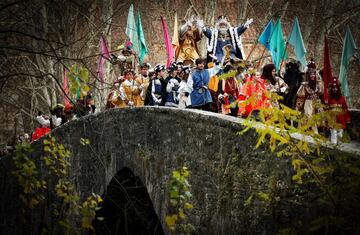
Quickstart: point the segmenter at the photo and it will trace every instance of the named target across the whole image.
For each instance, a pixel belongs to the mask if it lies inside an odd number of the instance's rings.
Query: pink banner
[[[66,107],[70,105],[69,99],[67,97],[69,94],[68,83],[67,78],[66,69],[64,66],[63,71],[63,85],[64,95],[63,93],[64,97],[64,106]]]
[[[101,85],[104,83],[104,79],[105,75],[104,68],[103,69],[106,59],[108,60],[110,59],[110,55],[105,38],[103,37],[105,36],[101,36],[100,41],[100,56],[97,68],[97,72],[99,79],[100,77]]]
[[[111,57],[107,46],[106,38],[105,40],[104,36],[101,36],[100,41],[100,53],[102,56],[103,57],[107,59],[111,59],[109,58]]]
[[[168,31],[168,29],[163,17],[161,15],[161,19],[164,35],[164,39],[167,53],[168,57],[167,63],[167,67],[168,69],[170,65],[174,56],[174,52],[170,37]]]

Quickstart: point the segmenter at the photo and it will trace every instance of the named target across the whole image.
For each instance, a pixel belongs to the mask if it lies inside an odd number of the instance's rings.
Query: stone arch
[[[250,130],[246,135],[237,135],[239,131],[243,130],[242,119],[196,110],[185,110],[163,107],[144,107],[131,109],[113,109],[74,120],[52,131],[52,135],[61,143],[72,152],[70,177],[82,199],[86,198],[90,193],[104,194],[113,177],[126,166],[144,183],[165,233],[167,232],[164,222],[167,211],[168,180],[173,170],[186,165],[190,171],[190,180],[194,209],[189,219],[197,229],[196,234],[274,234],[283,228],[294,226],[290,221],[305,220],[303,228],[307,228],[316,211],[311,203],[303,204],[286,204],[286,200],[276,205],[274,212],[269,214],[259,200],[250,207],[245,206],[245,201],[259,192],[280,193],[288,190],[287,199],[297,196],[292,194],[292,168],[290,159],[271,156],[267,148],[254,149],[257,137],[254,130]],[[1,201],[5,202],[19,194],[6,188],[11,174],[5,161],[1,161],[1,182],[8,181],[0,188],[5,188],[6,194],[1,194]],[[38,160],[42,155],[41,140],[34,143],[35,151],[32,156]],[[15,214],[6,217],[6,221],[16,225],[18,219]],[[18,234],[20,228],[13,226],[8,234]],[[90,145],[81,145],[80,138],[90,139]],[[4,203],[1,211],[14,210],[8,204]],[[350,154],[359,154],[359,148]],[[336,155],[336,151],[331,152]]]
[[[105,193],[102,197],[104,201],[101,204],[101,209],[96,213],[96,217],[102,217],[104,220],[94,220],[93,225],[96,234],[158,234],[160,235],[165,233],[154,209],[145,185],[141,181],[139,177],[135,176],[133,172],[128,168],[124,167],[112,178],[107,188]]]

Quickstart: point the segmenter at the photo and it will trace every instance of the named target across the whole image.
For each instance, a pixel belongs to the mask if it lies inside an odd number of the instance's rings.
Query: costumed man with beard
[[[205,65],[205,59],[199,58],[195,61],[196,67],[193,71],[189,77],[187,82],[192,91],[190,95],[191,101],[191,107],[196,109],[200,109],[208,111],[210,110],[210,105],[212,101],[211,95],[208,86],[210,78],[213,76],[219,71],[220,67],[217,65],[210,69],[204,69]]]
[[[199,58],[199,50],[197,46],[197,41],[198,43],[201,39],[202,33],[202,29],[198,27],[197,26],[197,25],[193,23],[197,21],[196,20],[193,15],[192,17],[185,22],[180,28],[179,33],[180,33],[179,38],[179,48],[178,46],[175,52],[175,61],[179,62],[183,62],[184,65],[192,65],[196,62],[194,61]]]
[[[224,55],[223,47],[227,45],[231,45],[232,47],[230,55],[232,59],[233,58],[243,59],[244,55],[242,43],[241,34],[243,34],[253,21],[253,19],[248,19],[244,25],[237,27],[232,27],[226,16],[222,15],[223,16],[219,16],[216,22],[215,29],[210,29],[205,26],[203,20],[197,20],[197,24],[198,28],[201,28],[204,34],[207,38],[207,50],[209,54],[214,54],[217,58],[218,61],[221,61]]]
[[[331,136],[330,137],[331,143],[336,144],[337,144],[338,137],[342,138],[343,134],[343,130],[346,129],[346,125],[350,123],[350,117],[348,109],[345,98],[343,97],[341,93],[340,84],[337,78],[338,77],[333,77],[332,81],[329,84],[329,86],[328,90],[329,96],[328,103],[329,109],[337,112],[336,118],[336,122],[342,127],[337,129],[335,128],[330,129]]]
[[[135,80],[137,85],[141,90],[140,96],[136,97],[138,98],[137,102],[138,106],[143,106],[146,94],[147,89],[149,85],[150,79],[148,75],[149,75],[149,70],[151,66],[149,63],[144,63],[140,65],[140,74]]]
[[[324,90],[324,86],[322,81],[316,70],[316,66],[313,60],[307,65],[307,70],[305,73],[305,81],[301,85],[297,92],[296,99],[296,110],[302,112],[305,116],[310,117],[314,114],[318,113],[323,111],[320,97],[323,95]],[[317,135],[318,131],[317,126],[313,126],[312,129]]]

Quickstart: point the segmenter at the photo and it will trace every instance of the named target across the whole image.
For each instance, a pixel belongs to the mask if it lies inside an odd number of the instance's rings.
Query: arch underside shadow
[[[155,211],[146,188],[139,177],[135,176],[129,168],[125,167],[118,171],[110,182],[107,188],[106,192],[103,196],[104,201],[99,206],[102,208],[97,212],[96,217],[102,217],[102,220],[94,220],[93,224],[96,234],[136,234],[140,235],[155,234],[163,235],[164,233],[161,224]]]

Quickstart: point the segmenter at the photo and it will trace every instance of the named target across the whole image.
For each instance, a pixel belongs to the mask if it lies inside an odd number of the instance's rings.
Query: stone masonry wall
[[[164,223],[167,210],[168,181],[172,171],[186,165],[190,171],[190,181],[193,198],[194,209],[189,219],[197,229],[196,234],[274,234],[282,228],[291,227],[291,221],[303,220],[302,228],[306,228],[315,211],[313,205],[306,203],[300,205],[288,203],[296,194],[292,186],[292,168],[289,160],[272,157],[268,150],[263,148],[253,149],[256,138],[255,132],[251,131],[244,135],[236,134],[243,128],[241,119],[195,110],[187,110],[153,107],[145,107],[133,109],[113,109],[70,122],[52,132],[53,136],[72,152],[71,179],[83,199],[92,192],[102,195],[112,178],[122,167],[128,167],[138,176],[146,186],[155,209],[165,229]],[[19,213],[19,199],[13,199],[15,204],[11,206],[5,203],[18,188],[10,186],[14,183],[9,172],[9,161],[3,160],[0,165],[1,173],[1,190],[8,190],[0,197],[2,216],[11,207],[13,212],[2,221],[1,230],[6,234],[17,234],[21,229],[15,220],[19,218],[11,214]],[[283,200],[277,203],[265,206],[261,201],[254,199],[258,192],[272,193]],[[39,160],[41,154],[41,141],[34,143],[36,151],[31,155]],[[90,145],[81,145],[80,138],[90,139]],[[317,192],[306,192],[307,199],[315,198]],[[250,207],[245,202],[248,198],[255,196]]]

